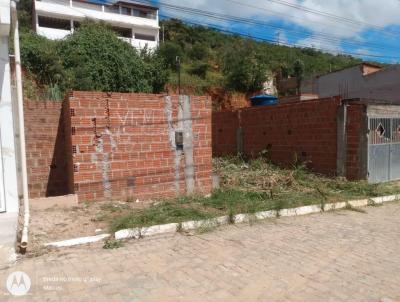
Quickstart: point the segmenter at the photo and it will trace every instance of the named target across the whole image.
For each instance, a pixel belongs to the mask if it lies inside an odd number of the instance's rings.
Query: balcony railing
[[[157,18],[157,11],[145,11],[138,9],[134,8],[130,8],[119,6],[108,6],[96,4],[85,2],[74,1],[64,0],[37,0],[42,2],[63,5],[77,8],[81,8],[99,11],[116,14],[129,16],[149,19],[156,20]]]

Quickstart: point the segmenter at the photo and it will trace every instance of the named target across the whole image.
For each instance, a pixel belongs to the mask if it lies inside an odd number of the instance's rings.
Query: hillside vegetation
[[[165,20],[161,22],[164,29],[158,50],[151,52],[146,50],[138,51],[117,37],[107,24],[85,21],[72,35],[61,41],[52,41],[36,35],[30,28],[31,20],[31,1],[22,0],[19,5],[19,14],[21,22],[21,54],[25,77],[24,82],[25,94],[28,98],[47,99],[60,99],[70,90],[86,90],[132,92],[177,92],[178,84],[178,69],[176,58],[179,57],[181,62],[181,89],[183,93],[205,94],[239,92],[246,94],[259,91],[267,78],[278,74],[284,78],[290,75],[300,78],[323,73],[357,64],[361,61],[350,56],[326,54],[311,48],[304,49],[281,46],[224,33],[204,27],[187,25],[177,19]]]
[[[269,74],[279,74],[284,78],[290,75],[302,78],[331,71],[340,69],[360,63],[362,60],[346,55],[334,55],[318,51],[311,48],[299,48],[282,46],[224,33],[204,27],[187,25],[178,20],[167,20],[162,22],[165,32],[165,41],[161,46],[161,52],[170,67],[176,66],[175,61],[176,56],[181,56],[182,66],[182,83],[188,90],[201,93],[215,87],[222,87],[226,89],[245,93],[259,90]],[[171,77],[169,82],[174,86],[178,84],[175,68],[171,68]]]

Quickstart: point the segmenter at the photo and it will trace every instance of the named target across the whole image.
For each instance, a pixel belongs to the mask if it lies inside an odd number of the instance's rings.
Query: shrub
[[[139,56],[138,52],[129,44],[119,39],[111,29],[104,24],[96,24],[93,22],[86,21],[70,36],[66,40],[61,42],[59,49],[60,56],[64,58],[64,66],[73,75],[71,88],[81,90],[115,91],[124,92],[152,92],[152,88],[150,80],[145,77],[145,65]]]
[[[192,66],[189,70],[189,72],[190,74],[199,76],[201,78],[205,79],[206,77],[209,66],[207,63],[198,62],[198,63],[192,65]]]
[[[249,43],[241,43],[235,46],[225,54],[223,71],[226,81],[226,86],[228,89],[242,92],[252,92],[260,90],[267,78],[267,68],[257,57],[256,53]]]
[[[164,59],[166,63],[169,68],[176,69],[177,64],[176,63],[176,57],[179,56],[182,60],[183,55],[183,51],[181,47],[177,44],[172,42],[166,42],[166,43],[161,44],[159,53]]]
[[[189,57],[194,60],[205,60],[209,55],[209,49],[207,45],[203,43],[195,43],[192,48],[189,52]]]
[[[58,41],[51,41],[32,32],[26,32],[21,34],[21,54],[23,66],[30,75],[34,75],[35,79],[41,87],[49,93],[52,98],[57,98],[69,90],[84,90],[130,92],[143,92],[150,93],[163,91],[165,84],[168,80],[168,71],[163,58],[158,51],[152,52],[145,49],[139,52],[129,44],[119,39],[108,25],[85,21],[75,32],[64,40]]]
[[[21,35],[21,58],[23,67],[30,73],[35,75],[36,79],[43,85],[56,85],[63,87],[66,85],[66,73],[64,68],[62,59],[57,52],[57,42],[49,40],[43,37],[39,36],[32,32],[23,32]]]

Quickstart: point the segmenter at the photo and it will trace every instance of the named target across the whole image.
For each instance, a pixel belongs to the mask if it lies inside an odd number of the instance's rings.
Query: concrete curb
[[[96,242],[100,241],[111,236],[111,234],[103,234],[94,236],[86,237],[82,237],[61,241],[48,243],[44,245],[46,246],[61,247],[69,247],[79,245]]]
[[[264,220],[269,218],[302,216],[305,215],[331,211],[342,209],[350,206],[355,208],[395,201],[400,199],[400,195],[391,195],[387,196],[358,200],[354,200],[346,202],[331,203],[323,205],[312,205],[299,207],[295,208],[257,212],[253,214],[237,214],[232,217],[228,216],[223,216],[211,219],[195,221],[190,221],[179,223],[174,223],[138,228],[126,229],[115,232],[114,236],[116,240],[129,239],[136,239],[164,234],[170,234],[182,231],[190,231],[203,228],[214,227],[231,224],[247,223],[256,220]],[[82,237],[63,241],[48,243],[44,246],[67,247],[85,244],[100,241],[111,236],[110,234],[103,234],[95,236],[87,237]]]
[[[181,230],[188,231],[209,227],[217,227],[223,225],[231,224],[247,223],[253,220],[264,220],[269,218],[301,216],[311,214],[337,210],[345,208],[349,206],[355,208],[360,207],[398,200],[400,199],[400,195],[392,195],[390,196],[378,197],[369,199],[355,200],[351,201],[325,204],[323,208],[319,205],[302,206],[302,207],[286,209],[257,212],[253,214],[238,214],[232,217],[232,222],[229,216],[223,216],[212,219],[182,222],[181,224],[172,224],[160,225],[144,228],[138,228],[121,230],[115,233],[115,240],[134,238],[136,239],[165,233],[175,233]],[[149,228],[152,232],[148,232]]]

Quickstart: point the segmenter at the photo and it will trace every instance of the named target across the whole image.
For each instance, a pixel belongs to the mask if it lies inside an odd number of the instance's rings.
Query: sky
[[[400,63],[400,0],[387,0],[383,1],[371,0],[153,0],[152,3],[160,7],[160,17],[173,17],[201,25],[214,27],[276,42],[286,45],[294,45],[302,47],[311,47],[336,54],[341,53],[353,54],[366,60],[388,63]],[[201,10],[203,15],[191,13],[166,6],[171,5]],[[204,11],[222,15],[229,16],[228,20],[204,15]],[[245,19],[246,23],[231,20],[230,16],[239,17]]]

